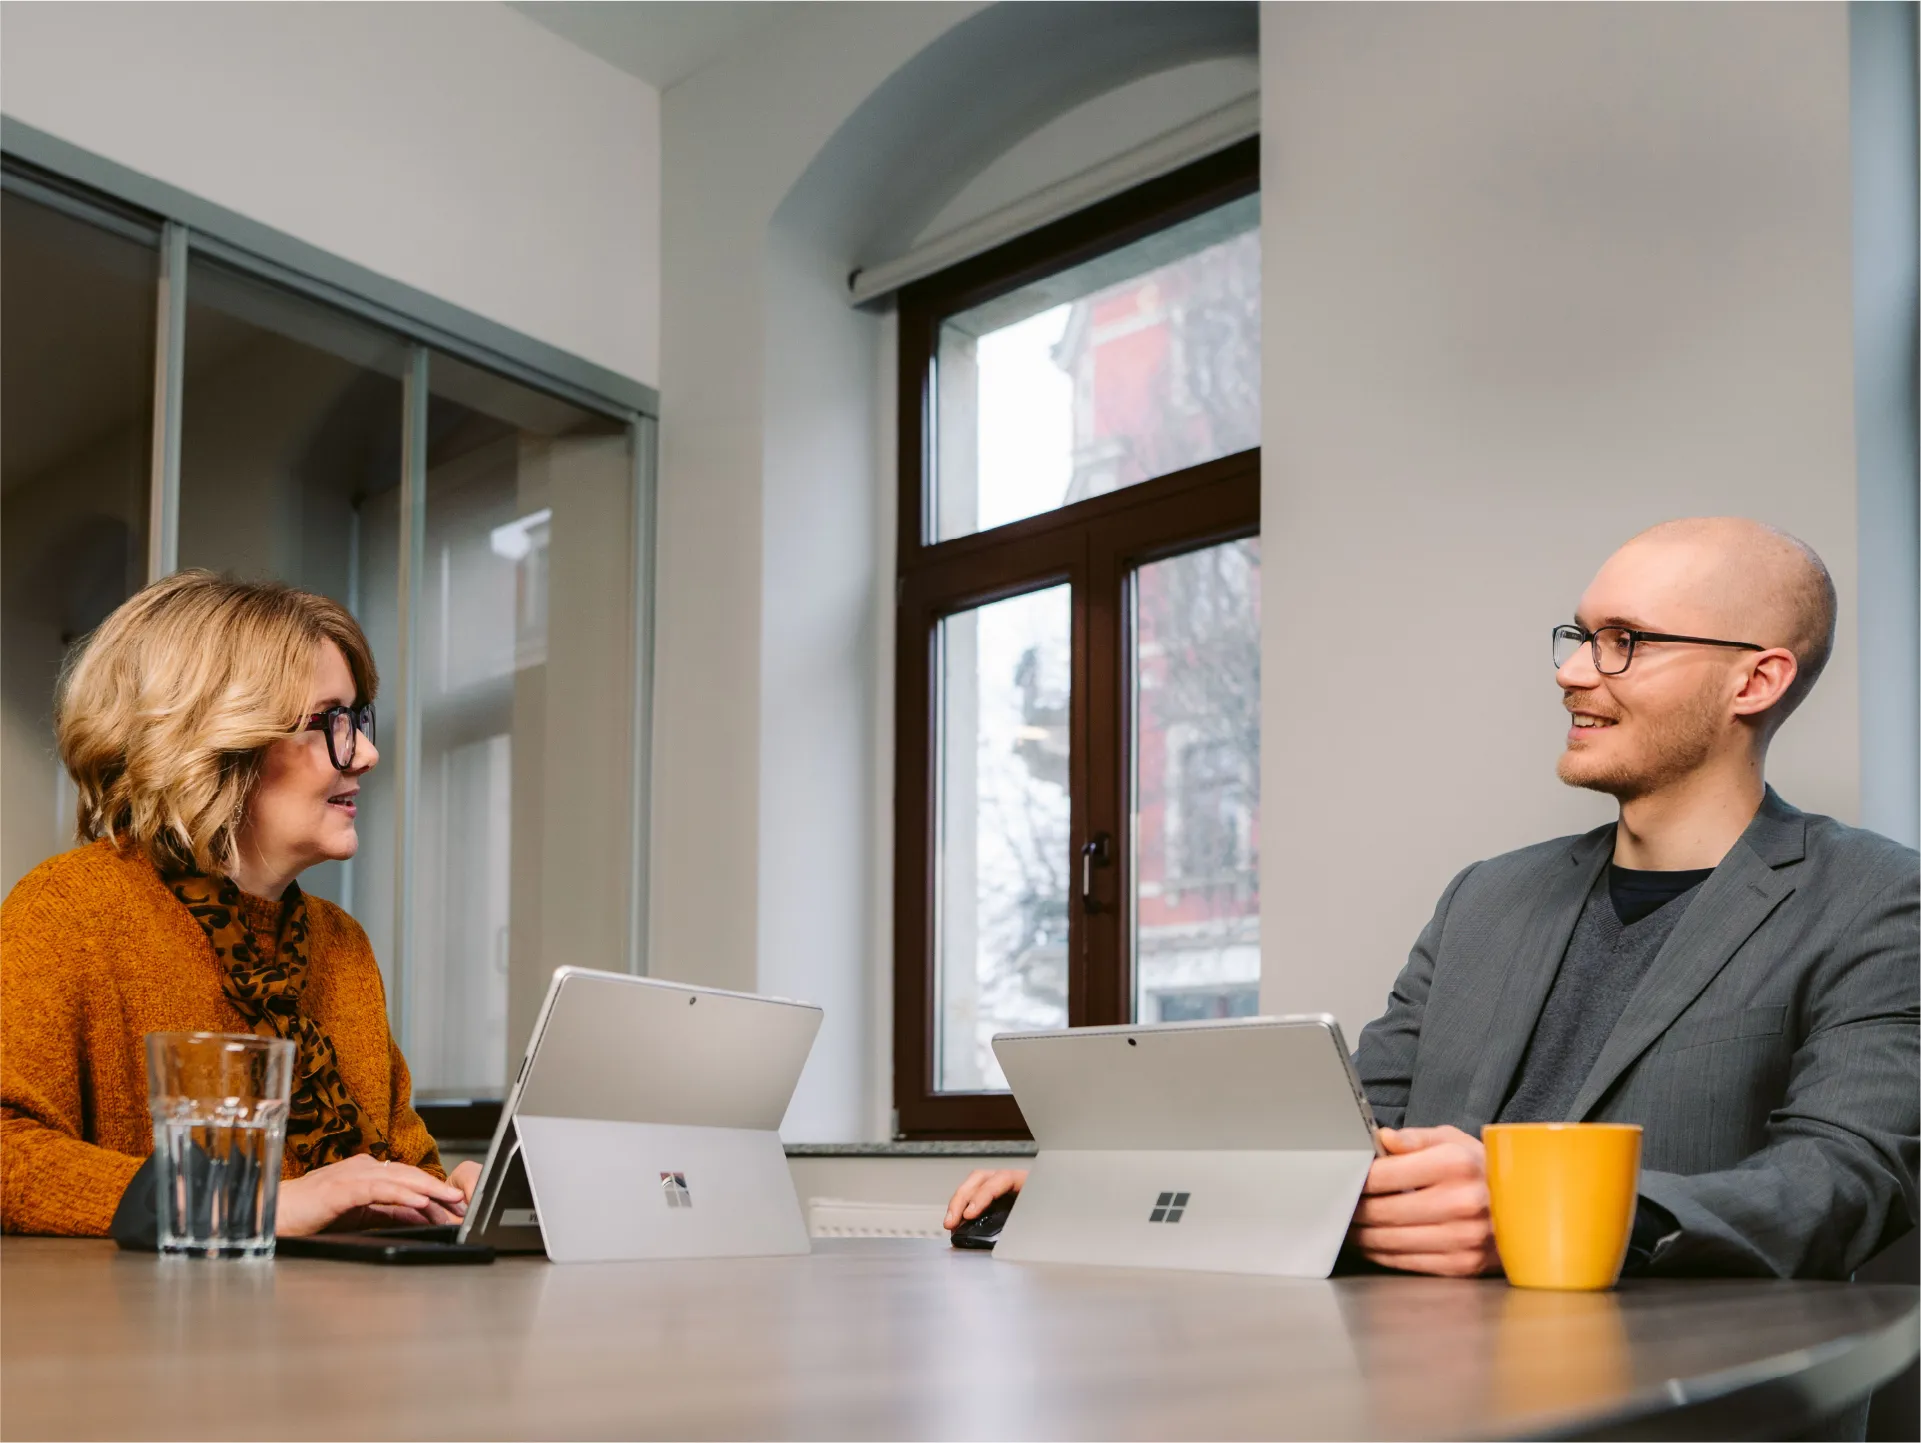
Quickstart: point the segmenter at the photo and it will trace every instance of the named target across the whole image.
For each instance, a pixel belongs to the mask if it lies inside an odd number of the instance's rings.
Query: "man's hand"
[[[1351,1242],[1369,1261],[1398,1270],[1458,1277],[1477,1276],[1499,1270],[1501,1265],[1493,1234],[1483,1143],[1455,1127],[1380,1129],[1380,1138],[1389,1155],[1373,1161],[1348,1235]]]
[[[467,1202],[461,1187],[405,1164],[379,1161],[364,1153],[280,1182],[275,1231],[282,1236],[307,1236],[327,1228],[349,1228],[402,1224],[459,1222]]]
[[[1018,1192],[1027,1178],[1027,1170],[976,1170],[970,1174],[953,1195],[943,1224],[950,1232],[963,1221],[978,1217],[996,1197],[1009,1192]]]

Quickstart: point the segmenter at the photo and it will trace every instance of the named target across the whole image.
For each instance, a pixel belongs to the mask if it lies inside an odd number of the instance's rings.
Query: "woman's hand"
[[[470,1203],[482,1171],[480,1163],[469,1160],[458,1165],[448,1177],[448,1183],[460,1190],[464,1202]]]
[[[363,1154],[316,1169],[298,1178],[283,1179],[279,1185],[276,1233],[285,1236],[306,1236],[330,1228],[351,1229],[359,1227],[405,1224],[451,1223],[460,1221],[473,1185],[470,1177],[465,1188],[405,1164],[379,1161],[369,1155]]]
[[[957,1190],[950,1202],[943,1226],[951,1231],[964,1221],[978,1217],[994,1199],[1006,1193],[1020,1191],[1028,1175],[1027,1170],[976,1170],[970,1174]]]

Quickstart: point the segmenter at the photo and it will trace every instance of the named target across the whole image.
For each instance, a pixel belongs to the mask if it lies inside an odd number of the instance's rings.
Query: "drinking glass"
[[[159,1251],[206,1257],[270,1257],[274,1253],[277,1194],[288,1113],[295,1044],[283,1039],[198,1032],[149,1034],[146,1038],[150,1104],[157,1161],[156,1219]]]

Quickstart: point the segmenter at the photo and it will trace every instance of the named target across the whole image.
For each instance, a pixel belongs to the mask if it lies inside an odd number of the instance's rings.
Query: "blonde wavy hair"
[[[236,840],[266,747],[303,723],[320,647],[329,640],[341,648],[354,678],[357,705],[372,700],[377,688],[377,672],[366,637],[348,610],[326,597],[276,583],[251,582],[189,569],[150,584],[115,610],[69,661],[59,684],[56,730],[62,762],[78,788],[77,837],[82,842],[109,838],[123,851],[140,848],[162,873],[232,871]]]

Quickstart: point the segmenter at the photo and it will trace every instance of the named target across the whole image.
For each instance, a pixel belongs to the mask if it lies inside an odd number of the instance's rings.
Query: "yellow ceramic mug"
[[[1511,1123],[1487,1125],[1482,1131],[1496,1243],[1509,1281],[1518,1287],[1600,1291],[1614,1286],[1623,1263],[1636,1209],[1642,1129],[1638,1125],[1595,1123]]]

